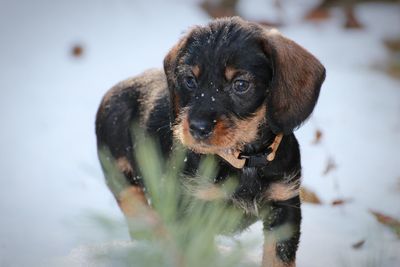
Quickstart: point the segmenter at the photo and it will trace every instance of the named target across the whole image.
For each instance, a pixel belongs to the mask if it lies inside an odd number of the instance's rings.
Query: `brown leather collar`
[[[243,158],[239,158],[240,151],[236,150],[232,150],[234,151],[222,151],[216,154],[218,155],[234,167],[238,169],[242,169],[245,165],[247,160]],[[283,134],[278,134],[274,139],[273,143],[268,147],[271,151],[265,158],[266,162],[266,163],[274,160],[278,149],[283,137]]]

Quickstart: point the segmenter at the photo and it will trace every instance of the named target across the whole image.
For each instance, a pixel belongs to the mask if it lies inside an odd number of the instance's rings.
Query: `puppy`
[[[146,213],[150,223],[157,224],[156,216],[149,207],[144,191],[144,183],[140,175],[134,156],[134,134],[131,124],[137,121],[147,134],[158,140],[164,157],[168,157],[174,142],[179,142],[189,149],[184,170],[186,175],[195,176],[199,161],[207,154],[215,154],[219,163],[217,177],[210,177],[211,184],[209,188],[193,191],[194,195],[205,200],[225,198],[226,202],[244,210],[249,222],[263,220],[265,241],[262,266],[295,266],[295,258],[299,240],[301,215],[299,192],[301,169],[299,146],[293,133],[311,114],[317,101],[321,86],[325,78],[325,69],[317,59],[299,45],[281,35],[276,29],[266,28],[236,17],[216,20],[203,27],[197,26],[191,29],[170,51],[164,59],[164,71],[152,70],[118,84],[105,95],[97,113],[96,124],[98,149],[107,148],[115,160],[115,165],[124,175],[129,187],[113,192],[122,210],[128,219]],[[239,183],[230,195],[221,194],[219,187],[231,177],[237,177]],[[105,172],[106,180],[110,176]]]

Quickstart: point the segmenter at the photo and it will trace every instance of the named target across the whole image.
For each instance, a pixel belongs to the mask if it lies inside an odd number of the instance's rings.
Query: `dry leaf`
[[[83,47],[81,45],[77,44],[78,45],[74,45],[72,48],[72,51],[71,52],[72,56],[77,57],[81,57],[83,53]]]
[[[236,0],[226,0],[228,1],[214,3],[206,0],[205,0],[200,3],[200,6],[210,17],[215,18],[237,16],[237,5],[238,1]]]
[[[399,61],[391,60],[391,61],[387,63],[387,65],[385,69],[387,73],[391,76],[395,78],[400,78],[400,63]]]
[[[353,250],[354,249],[358,249],[362,248],[365,243],[365,240],[361,240],[357,242],[352,245]]]
[[[335,162],[332,157],[329,157],[324,171],[323,174],[324,175],[326,175],[333,170],[337,168],[337,166]]]
[[[346,204],[352,201],[350,200],[352,199],[336,199],[332,201],[331,204],[333,206],[338,206]]]
[[[315,193],[308,189],[304,187],[301,187],[300,192],[300,197],[302,202],[304,203],[321,204],[322,204],[321,200],[319,198],[316,193]]]
[[[388,227],[397,234],[398,238],[400,238],[400,220],[394,218],[390,216],[383,214],[382,213],[370,210],[371,214],[373,214],[377,220],[379,222],[384,225]]]
[[[347,203],[347,201],[343,199],[336,199],[332,201],[331,205],[334,206],[340,206]]]
[[[346,19],[344,26],[347,29],[361,29],[364,27],[359,21],[354,11],[354,7],[352,6],[345,6],[344,9],[344,11]]]
[[[320,143],[322,136],[323,135],[321,130],[317,129],[315,132],[315,136],[313,142],[311,143],[315,145],[319,143]]]
[[[346,202],[345,201],[341,199],[336,199],[338,200],[333,200],[331,204],[331,205],[335,206],[342,205]]]
[[[384,39],[384,43],[386,47],[386,48],[393,52],[400,52],[400,39],[386,39],[385,41]]]
[[[328,9],[322,8],[317,7],[309,12],[304,18],[305,20],[312,21],[321,21],[329,19],[331,17],[330,13]]]

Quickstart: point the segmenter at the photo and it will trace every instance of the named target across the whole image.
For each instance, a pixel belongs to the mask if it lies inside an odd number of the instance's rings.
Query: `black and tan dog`
[[[145,209],[151,214],[144,191],[144,186],[133,155],[134,146],[131,127],[133,122],[138,122],[147,133],[158,140],[163,154],[167,158],[175,141],[189,148],[185,170],[186,175],[195,175],[200,160],[205,153],[218,155],[218,176],[210,178],[214,185],[204,192],[197,192],[197,197],[209,200],[225,197],[227,202],[245,210],[248,217],[263,220],[265,241],[264,247],[263,266],[295,266],[295,256],[299,241],[301,215],[299,193],[301,170],[299,145],[292,131],[312,114],[325,76],[325,69],[315,57],[294,42],[284,37],[276,29],[270,29],[236,18],[228,18],[213,21],[205,27],[195,26],[173,47],[164,60],[164,72],[160,70],[148,71],[138,76],[119,83],[106,94],[99,108],[96,123],[96,131],[99,149],[106,147],[111,153],[119,170],[124,174],[130,186],[115,196],[126,217],[133,217]],[[239,181],[231,195],[218,194],[218,187],[233,176]],[[283,239],[280,233],[286,229],[291,231]],[[269,209],[269,213],[262,213],[263,209]]]

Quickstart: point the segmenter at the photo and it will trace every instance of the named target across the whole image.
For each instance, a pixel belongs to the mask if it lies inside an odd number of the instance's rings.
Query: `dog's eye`
[[[184,78],[184,82],[186,87],[191,90],[195,89],[197,86],[197,84],[195,78],[192,76],[188,76]]]
[[[248,89],[250,85],[250,83],[248,81],[244,80],[237,80],[235,81],[234,81],[233,85],[233,89],[238,93],[245,93]]]

